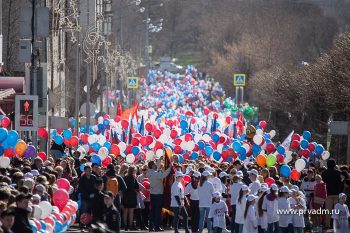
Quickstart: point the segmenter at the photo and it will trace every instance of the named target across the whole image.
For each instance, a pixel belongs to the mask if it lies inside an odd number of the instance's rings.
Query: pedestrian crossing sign
[[[233,83],[235,87],[245,87],[246,81],[246,75],[244,74],[234,74],[234,83]]]
[[[140,77],[128,77],[127,80],[127,88],[132,88],[136,89],[138,88],[139,78]]]

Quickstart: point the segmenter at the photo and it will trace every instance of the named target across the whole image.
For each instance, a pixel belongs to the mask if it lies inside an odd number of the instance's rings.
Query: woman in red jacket
[[[324,205],[325,201],[326,197],[327,199],[327,194],[326,183],[323,182],[321,177],[320,175],[316,175],[315,178],[316,184],[314,188],[314,194],[312,198],[311,196],[311,209],[315,210],[322,209]],[[312,215],[314,219],[313,220],[315,226],[317,226],[321,225],[322,221],[323,215],[316,214]]]

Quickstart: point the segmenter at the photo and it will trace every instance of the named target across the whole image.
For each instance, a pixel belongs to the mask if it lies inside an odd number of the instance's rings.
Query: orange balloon
[[[17,142],[15,146],[15,152],[18,156],[22,157],[25,152],[27,148],[27,144],[22,140],[21,140]]]
[[[266,155],[261,154],[257,156],[256,159],[257,164],[262,167],[266,165]]]

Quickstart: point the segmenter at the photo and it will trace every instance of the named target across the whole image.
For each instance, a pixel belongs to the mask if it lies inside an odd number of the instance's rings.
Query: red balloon
[[[149,136],[146,136],[147,142],[148,145],[152,144],[154,140],[152,136],[151,135],[147,135]]]
[[[180,154],[182,152],[182,148],[178,145],[177,144],[174,148],[174,153],[176,154]]]
[[[103,119],[110,119],[110,116],[107,114],[106,113],[103,117]]]
[[[8,149],[4,150],[4,154],[5,156],[10,158],[14,156],[15,156],[15,152],[10,148],[6,148]]]
[[[56,217],[56,219],[60,222],[64,222],[63,218],[61,217],[63,217],[60,213],[54,212],[51,214]]]
[[[142,181],[142,185],[146,188],[144,189],[150,189],[150,185],[149,181]]]
[[[157,151],[159,149],[163,149],[164,147],[163,143],[162,143],[158,141],[155,143],[155,145],[154,150]]]
[[[148,132],[152,132],[154,127],[153,126],[151,123],[146,123],[145,127]]]
[[[266,150],[268,154],[269,154],[275,151],[276,149],[275,145],[272,143],[270,143],[266,145]]]
[[[134,146],[138,146],[139,144],[139,139],[134,136],[132,139],[131,144]]]
[[[129,145],[127,146],[125,152],[126,150],[126,154],[130,154],[132,151],[133,146],[131,145]]]
[[[147,138],[145,137],[141,137],[139,141],[140,141],[141,146],[146,146],[147,144]]]
[[[300,141],[301,138],[299,134],[293,134],[292,137],[292,141]]]
[[[71,147],[70,140],[69,140],[65,138],[64,139],[64,143],[67,147]]]
[[[276,157],[278,163],[282,164],[284,161],[284,156],[280,154],[279,153]]]
[[[54,227],[55,226],[55,222],[53,218],[52,217],[48,217],[44,219],[44,222],[48,224],[49,224]],[[52,213],[52,215],[53,215],[57,218],[55,215],[57,213]]]
[[[70,141],[70,145],[73,147],[77,147],[79,144],[79,138],[76,136],[72,136],[69,141]]]
[[[291,174],[290,176],[292,180],[296,181],[299,180],[299,179],[301,175],[301,174],[298,170],[294,169],[292,169]]]
[[[48,133],[46,129],[44,128],[39,128],[38,131],[38,136],[43,139],[48,139]]]
[[[227,161],[226,160],[229,156],[229,154],[227,150],[223,150],[225,151],[222,151],[221,156],[223,161]]]
[[[214,119],[218,119],[218,114],[216,113],[214,113],[213,116]]]
[[[232,118],[229,116],[227,116],[226,119],[226,123],[229,124],[230,124]]]
[[[69,200],[69,196],[68,192],[64,189],[58,189],[53,195],[53,201],[54,205],[58,207],[60,211],[62,211],[64,207],[65,207]]]
[[[266,128],[267,124],[267,122],[265,121],[261,121],[259,122],[259,126],[261,126],[264,130]]]
[[[178,133],[177,132],[176,130],[171,130],[170,136],[173,140],[174,139],[176,138]]]
[[[304,157],[307,158],[309,157],[310,153],[311,152],[307,149],[303,149],[305,150],[301,150],[300,154]]]
[[[196,119],[194,118],[193,117],[190,121],[190,122],[192,125],[196,123]]]
[[[107,156],[102,162],[102,167],[106,167],[110,164],[112,163],[112,158],[109,156]]]
[[[315,150],[315,146],[314,143],[309,143],[308,148],[309,151],[314,151]]]
[[[112,144],[111,148],[110,152],[111,150],[111,154],[112,154],[116,157],[120,155],[120,149],[117,144]]]
[[[129,122],[128,121],[124,119],[124,120],[121,121],[121,125],[123,129],[127,129],[129,125]]]
[[[80,137],[83,143],[86,144],[88,143],[88,139],[89,135],[87,134],[81,134]]]
[[[185,137],[185,141],[187,142],[192,140],[193,138],[191,134],[186,134]]]
[[[67,191],[68,193],[70,189],[70,183],[67,179],[63,178],[61,178],[56,181],[57,186],[59,189],[63,189]]]
[[[183,178],[183,180],[184,180],[186,184],[191,182],[191,177],[189,175],[185,175]]]
[[[116,116],[114,120],[116,121],[114,122],[118,122],[116,123],[120,122],[121,119],[120,116]]]
[[[57,133],[57,134],[61,135],[63,131],[62,129],[56,129]]]
[[[275,184],[275,180],[271,177],[269,177],[265,179],[265,184],[266,182],[269,188],[272,184]]]
[[[291,147],[293,149],[298,149],[300,145],[300,142],[296,140],[294,140],[293,142],[292,140]]]
[[[161,135],[163,133],[159,130],[154,130],[152,134],[157,140]]]
[[[1,123],[2,127],[7,128],[11,123],[10,119],[9,118],[5,116],[5,117],[2,118]]]
[[[204,114],[207,115],[211,112],[210,111],[207,107],[204,107],[203,111],[204,109]]]
[[[174,140],[174,144],[176,145],[180,145],[182,141],[180,138],[178,138]]]
[[[39,152],[38,155],[38,157],[42,159],[44,161],[46,161],[47,157],[46,153],[44,152]]]
[[[38,231],[42,230],[41,229],[41,225],[39,221],[37,219],[33,218],[32,219],[32,220],[35,224],[37,228]]]

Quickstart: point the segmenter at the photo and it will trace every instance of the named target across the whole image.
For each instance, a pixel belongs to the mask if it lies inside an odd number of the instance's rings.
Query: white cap
[[[206,171],[205,170],[202,174],[202,176],[206,177],[212,174],[209,173],[211,172]]]
[[[175,177],[183,177],[184,175],[182,172],[178,171],[175,173]]]
[[[39,176],[40,175],[38,170],[34,169],[31,171],[31,174],[33,174],[33,176]]]
[[[225,172],[220,172],[219,176],[220,178],[224,177],[228,177],[229,175]]]
[[[285,193],[289,193],[290,190],[289,189],[287,186],[283,186],[280,188],[280,192]]]
[[[339,199],[344,198],[342,197],[347,197],[345,193],[340,193],[339,195]]]
[[[266,187],[268,188],[268,184],[266,183],[261,183],[261,187],[265,186]]]
[[[198,178],[201,176],[201,173],[197,171],[196,171],[191,175]]]
[[[40,201],[41,199],[41,197],[37,194],[36,194],[32,196],[32,199],[35,200]]]
[[[258,176],[258,171],[255,169],[253,169],[249,171],[248,170],[248,174],[252,174]]]
[[[265,192],[268,191],[268,187],[266,186],[262,186],[261,184],[260,190],[261,192]]]
[[[270,186],[271,190],[276,191],[278,190],[278,186],[275,184],[273,184]]]
[[[250,194],[252,195],[248,195],[247,200],[248,202],[249,200],[249,202],[254,200],[258,198],[257,196]]]
[[[30,172],[28,172],[24,174],[24,178],[32,178],[35,176]]]
[[[242,191],[249,191],[249,187],[246,185],[242,185],[241,187]]]
[[[186,169],[186,172],[184,173],[189,174],[192,170],[193,172],[193,170],[192,166],[188,166]]]
[[[299,187],[296,185],[292,185],[291,187],[291,191],[299,192]]]
[[[216,172],[214,171],[216,170],[211,167],[207,167],[206,170],[207,171],[210,173]]]
[[[243,172],[240,170],[236,172],[236,175],[242,178],[243,176],[244,178]]]
[[[213,195],[214,198],[221,198],[221,193],[219,192],[214,192]]]

